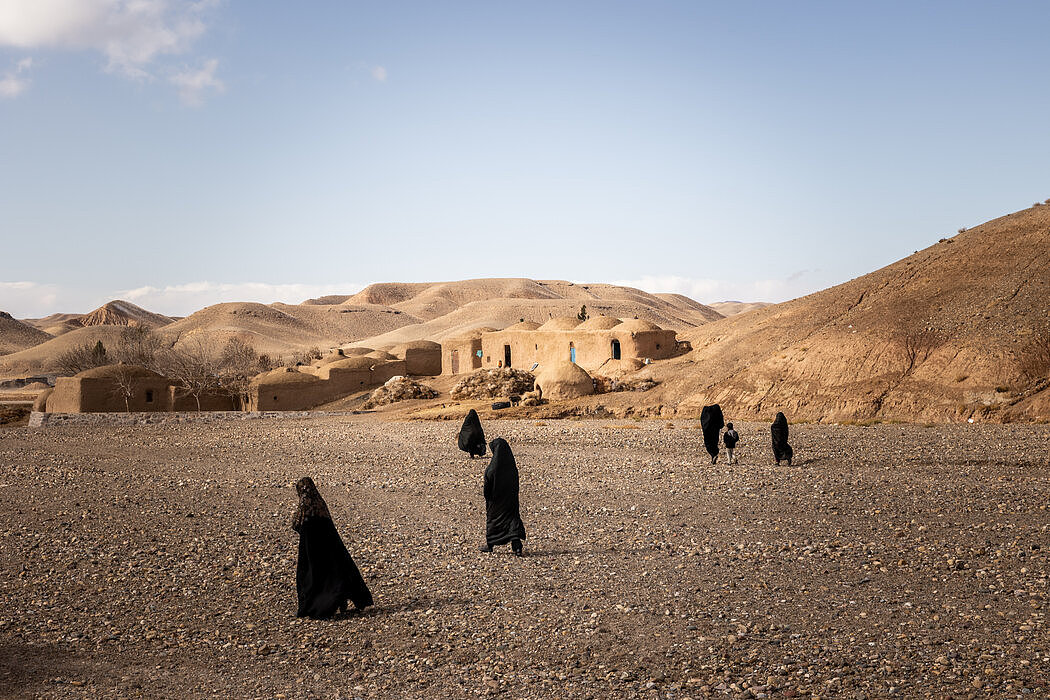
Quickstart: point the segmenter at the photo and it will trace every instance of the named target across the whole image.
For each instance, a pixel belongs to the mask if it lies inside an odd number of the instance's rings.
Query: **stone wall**
[[[84,427],[110,425],[144,425],[178,423],[211,423],[240,420],[279,419],[358,414],[358,411],[338,412],[279,411],[248,412],[236,411],[188,412],[84,413],[47,413],[34,411],[30,416],[29,427],[34,428],[61,426],[71,426]]]

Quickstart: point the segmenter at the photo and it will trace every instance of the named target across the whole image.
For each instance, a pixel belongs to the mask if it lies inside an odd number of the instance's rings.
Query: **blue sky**
[[[1049,3],[645,2],[416,3],[73,0],[4,0],[0,5],[0,306],[18,317],[87,310],[118,296],[157,311],[181,315],[218,300],[299,301],[321,293],[350,293],[372,281],[419,281],[508,276],[630,283],[651,291],[680,291],[707,303],[727,299],[780,301],[845,281],[910,254],[946,235],[1050,197]]]

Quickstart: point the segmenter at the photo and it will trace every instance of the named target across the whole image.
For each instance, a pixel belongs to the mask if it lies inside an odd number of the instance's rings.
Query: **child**
[[[733,423],[727,423],[727,429],[724,435],[724,442],[728,455],[728,462],[731,466],[733,463],[733,459],[734,449],[739,439],[739,434],[733,429]]]

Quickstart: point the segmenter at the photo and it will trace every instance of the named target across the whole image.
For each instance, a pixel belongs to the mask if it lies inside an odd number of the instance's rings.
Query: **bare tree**
[[[255,350],[253,346],[239,339],[234,338],[229,340],[220,353],[218,358],[219,368],[219,379],[223,390],[237,400],[239,408],[243,410],[248,404],[251,383],[255,376],[272,368],[270,360],[267,356],[260,356]]]
[[[112,376],[113,382],[113,386],[112,390],[113,394],[123,399],[125,404],[126,412],[130,413],[130,400],[137,394],[138,388],[136,381],[136,375],[132,370],[130,366],[120,362],[117,366]]]
[[[108,354],[102,342],[98,341],[95,345],[85,344],[75,346],[60,354],[55,360],[55,366],[60,374],[72,376],[82,371],[109,364]]]
[[[157,354],[163,346],[163,341],[149,328],[142,326],[128,326],[121,331],[114,354],[117,360],[126,364],[141,366],[153,370],[157,368],[156,358]]]
[[[200,397],[208,392],[220,390],[221,386],[219,377],[220,365],[217,353],[197,339],[186,342],[179,349],[171,348],[157,353],[157,366],[161,373],[175,384],[176,395],[191,396],[195,399],[198,413],[200,411]]]

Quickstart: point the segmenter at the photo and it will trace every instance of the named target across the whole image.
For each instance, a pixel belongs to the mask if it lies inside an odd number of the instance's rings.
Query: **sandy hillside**
[[[143,326],[155,329],[171,323],[174,319],[168,316],[151,312],[130,302],[122,300],[113,300],[86,314],[58,313],[41,318],[24,320],[24,322],[48,333],[54,337],[82,327],[100,325],[135,326]]]
[[[657,364],[646,371],[664,384],[644,396],[644,402],[691,411],[717,401],[732,414],[768,417],[780,409],[795,417],[827,420],[881,418],[948,420],[978,415],[993,418],[1018,403],[1039,403],[1024,396],[1035,385],[1023,379],[1018,366],[1034,328],[1045,328],[1050,320],[1050,206],[1039,206],[999,218],[945,240],[875,272],[803,298],[759,309],[684,332],[695,350],[685,356]]]
[[[51,338],[49,334],[27,323],[15,319],[8,313],[0,311],[0,356],[26,349],[47,341]]]
[[[663,327],[683,330],[721,318],[720,313],[681,295],[654,295],[633,288],[602,284],[579,284],[562,281],[539,281],[524,279],[488,279],[420,285],[381,284],[371,286],[352,298],[358,300],[375,299],[392,303],[393,307],[429,320],[419,325],[404,327],[377,337],[365,339],[360,344],[395,344],[419,339],[442,340],[482,326],[502,328],[524,319],[541,323],[558,316],[575,316],[584,304],[591,316],[604,315],[622,318],[636,317],[654,322]]]
[[[198,339],[207,343],[221,344],[234,337],[250,342],[260,353],[281,354],[317,346],[321,349],[347,343],[409,323],[414,323],[419,320],[387,307],[352,305],[295,305],[234,302],[217,304],[203,309],[160,330],[162,336],[179,344]]]
[[[730,301],[716,302],[708,305],[724,316],[728,317],[766,307],[772,305],[768,302],[751,302]]]
[[[55,360],[63,353],[79,345],[94,345],[101,340],[106,348],[115,347],[123,328],[122,326],[103,325],[99,326],[82,327],[15,353],[0,356],[0,378],[19,377],[39,373],[56,372]]]

